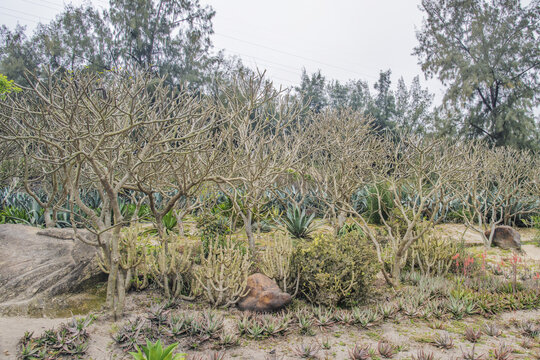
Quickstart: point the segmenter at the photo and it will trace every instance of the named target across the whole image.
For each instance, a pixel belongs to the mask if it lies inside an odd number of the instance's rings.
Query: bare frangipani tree
[[[382,144],[374,135],[371,129],[371,122],[360,113],[349,110],[338,111],[328,110],[319,114],[314,114],[309,127],[304,134],[307,143],[305,147],[312,154],[305,159],[308,163],[305,170],[317,189],[321,200],[327,205],[332,216],[335,233],[344,225],[348,212],[346,204],[351,204],[353,195],[363,184],[358,182],[364,175],[367,182],[368,169],[373,164],[379,148]]]
[[[226,160],[226,169],[214,178],[222,192],[229,197],[236,211],[242,218],[251,251],[255,251],[255,241],[251,223],[257,214],[261,202],[265,194],[278,179],[298,163],[302,137],[298,136],[298,118],[303,108],[298,104],[291,103],[288,94],[274,89],[271,83],[265,80],[263,73],[256,76],[245,77],[239,76],[233,86],[223,90],[223,96],[219,103],[219,110],[227,125],[221,128],[223,139],[221,154]]]
[[[495,233],[493,230],[499,225],[505,224],[509,225],[519,216],[538,212],[540,208],[540,193],[535,185],[538,169],[534,167],[535,159],[529,152],[504,147],[490,148],[481,143],[476,145],[465,155],[469,166],[469,177],[455,189],[455,193],[460,195],[463,210],[459,213],[468,229],[480,234],[486,247],[490,247]],[[486,236],[486,230],[489,230],[489,236]]]
[[[467,173],[467,167],[462,161],[469,148],[461,144],[451,144],[449,141],[398,135],[397,140],[394,136],[386,138],[384,149],[378,150],[377,165],[370,168],[369,184],[385,184],[381,187],[374,186],[374,195],[378,203],[377,210],[391,246],[385,260],[387,268],[382,267],[385,278],[391,285],[399,284],[401,272],[411,246],[436,224],[442,221],[448,208],[448,204],[456,197],[451,191],[451,183],[462,180]],[[378,252],[381,250],[375,232],[367,224],[366,217],[358,212],[356,208],[350,208],[351,212],[355,213],[353,219],[360,224],[364,231],[374,242]],[[382,202],[391,198],[391,212],[384,214]]]
[[[341,112],[328,112],[318,115],[307,133],[311,140],[309,147],[314,149],[311,159],[310,174],[314,182],[319,188],[322,200],[337,212],[335,227],[337,231],[344,223],[346,215],[351,215],[351,220],[356,223],[373,243],[376,249],[379,262],[388,266],[383,268],[383,275],[389,284],[396,285],[400,280],[400,273],[405,261],[408,249],[428,230],[428,226],[418,226],[422,224],[432,226],[443,218],[442,213],[451,199],[447,190],[450,182],[461,176],[463,172],[461,159],[465,149],[438,140],[423,140],[415,138],[379,135],[373,131],[369,120],[365,119],[361,114],[349,111]],[[379,234],[373,227],[368,224],[369,215],[359,209],[354,200],[354,194],[368,186],[374,187],[371,196],[375,197],[379,214],[392,250],[390,257],[384,256]],[[390,207],[394,209],[392,214],[384,213],[384,201],[391,201]],[[396,229],[396,221],[402,224]]]
[[[66,184],[72,211],[71,220],[77,238],[101,249],[101,263],[109,273],[107,289],[107,304],[115,317],[122,316],[128,269],[135,263],[121,264],[121,227],[125,222],[121,209],[119,196],[130,187],[136,174],[148,173],[148,163],[166,163],[168,154],[186,154],[199,149],[190,140],[209,130],[212,117],[196,101],[182,93],[173,93],[161,79],[156,79],[139,72],[108,72],[101,74],[88,74],[78,73],[64,76],[50,73],[46,80],[32,78],[31,87],[24,89],[23,93],[2,104],[6,139],[22,143],[30,143],[35,148],[47,146],[54,150],[40,153],[40,159],[51,167],[66,169]],[[99,193],[102,203],[99,211],[87,205],[81,195],[81,189],[91,188]],[[82,236],[78,230],[82,225],[96,235],[94,240]]]

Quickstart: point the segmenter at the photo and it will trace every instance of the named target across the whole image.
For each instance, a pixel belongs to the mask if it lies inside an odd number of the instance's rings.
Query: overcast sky
[[[293,86],[298,84],[303,66],[310,73],[320,69],[327,78],[340,80],[357,79],[367,80],[371,86],[377,79],[380,70],[392,69],[393,86],[402,75],[408,85],[414,76],[421,75],[421,83],[436,94],[436,103],[441,99],[442,87],[437,80],[426,81],[417,62],[417,58],[411,54],[416,43],[415,30],[422,25],[422,13],[418,8],[419,0],[274,0],[270,1],[254,0],[201,0],[202,4],[212,6],[215,10],[213,42],[216,50],[224,49],[227,54],[240,56],[246,64],[267,70],[268,76],[278,84]],[[18,23],[27,26],[30,33],[39,21],[48,22],[61,10],[66,2],[61,0],[1,0],[0,5],[0,22],[12,28]],[[91,0],[94,5],[102,8],[107,5],[107,0]],[[77,0],[72,3],[79,4],[84,1]]]

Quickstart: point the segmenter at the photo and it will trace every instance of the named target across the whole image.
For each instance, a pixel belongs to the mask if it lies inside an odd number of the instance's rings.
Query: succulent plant
[[[315,342],[311,343],[308,344],[304,343],[303,343],[294,348],[294,353],[298,356],[302,358],[309,359],[316,359],[318,354],[320,350],[320,345]]]
[[[416,355],[412,355],[412,360],[434,360],[436,359],[434,354],[431,352],[427,352],[423,349],[421,349],[417,351]]]
[[[287,231],[295,238],[309,238],[310,233],[316,228],[312,224],[316,214],[309,215],[311,216],[306,215],[305,209],[299,210],[301,209],[297,206],[287,208],[286,216],[282,218],[282,222]]]
[[[231,347],[238,346],[239,342],[239,337],[234,334],[222,334],[220,338],[219,337],[218,345],[219,345],[223,348],[227,348]]]
[[[447,333],[442,333],[444,334],[438,334],[433,338],[432,343],[434,346],[443,349],[450,349],[454,347],[454,345],[452,337]]]
[[[360,346],[356,344],[353,348],[349,349],[349,359],[352,360],[366,360],[370,358],[371,357],[369,345],[367,346]]]
[[[466,306],[464,302],[459,299],[452,297],[450,297],[447,303],[447,310],[453,315],[454,319],[459,320],[463,318],[466,313],[465,310],[466,310]]]
[[[476,343],[481,338],[482,334],[481,330],[476,330],[470,327],[466,327],[464,335],[465,339],[473,343]]]
[[[486,323],[483,327],[482,329],[484,333],[485,334],[489,336],[496,337],[500,336],[502,333],[502,331],[496,324],[492,323]]]
[[[334,313],[334,319],[338,322],[344,325],[350,325],[354,323],[354,318],[351,312],[346,310],[341,310]]]
[[[333,311],[323,307],[314,307],[313,310],[313,314],[315,318],[315,321],[318,326],[325,327],[334,324],[334,313]]]
[[[521,328],[524,335],[530,337],[530,338],[534,338],[540,335],[540,327],[535,324],[535,323],[531,321],[527,321],[521,325]]]
[[[476,343],[474,343],[472,349],[468,351],[461,350],[462,352],[462,359],[465,360],[483,360],[484,358],[484,354],[476,355],[475,350]]]
[[[299,310],[296,314],[301,335],[302,334],[311,336],[315,334],[314,333],[312,328],[313,324],[313,320],[311,316],[308,311],[303,310]]]
[[[391,358],[395,355],[396,351],[396,346],[392,344],[385,341],[379,341],[377,345],[377,349],[379,354],[384,358]]]
[[[513,358],[513,349],[509,346],[507,346],[507,345],[503,343],[493,350],[492,355],[493,359],[496,360],[512,360]]]

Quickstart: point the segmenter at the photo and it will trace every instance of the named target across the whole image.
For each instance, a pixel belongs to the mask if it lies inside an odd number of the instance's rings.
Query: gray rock
[[[494,231],[495,232],[492,241],[492,246],[496,246],[505,249],[515,249],[521,251],[521,237],[518,231],[509,226],[502,225],[504,226],[497,226]],[[489,230],[483,234],[489,239],[491,231]]]
[[[74,239],[73,231],[69,229],[41,229],[24,225],[4,224],[0,226],[0,292],[0,310],[37,300],[43,302],[55,296],[68,293],[78,292],[90,283],[103,280],[103,275],[95,260],[96,248]],[[90,237],[89,233],[85,231],[84,235]]]

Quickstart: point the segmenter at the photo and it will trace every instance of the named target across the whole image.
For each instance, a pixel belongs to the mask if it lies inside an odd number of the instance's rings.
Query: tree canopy
[[[414,50],[427,77],[437,77],[448,87],[444,100],[447,107],[460,112],[459,133],[471,138],[486,138],[497,146],[508,145],[524,148],[537,148],[539,143],[540,124],[535,120],[534,109],[538,107],[538,101],[540,54],[538,26],[540,14],[540,1],[534,0],[526,7],[522,7],[519,0],[423,0],[420,8],[426,15],[422,28],[417,32],[418,45]]]

